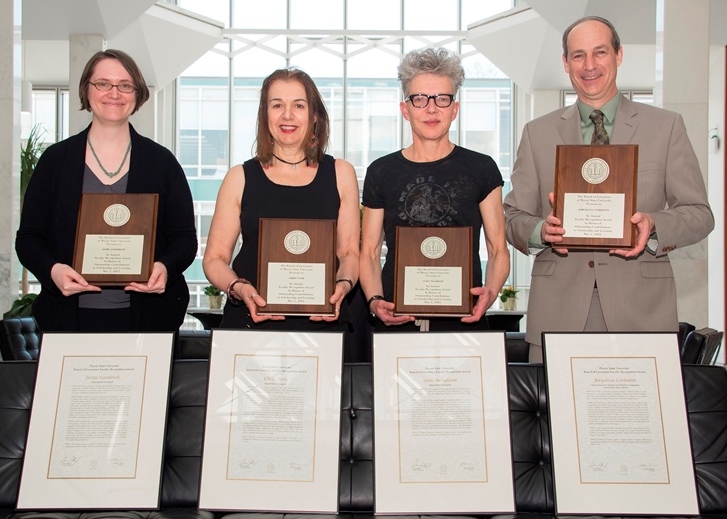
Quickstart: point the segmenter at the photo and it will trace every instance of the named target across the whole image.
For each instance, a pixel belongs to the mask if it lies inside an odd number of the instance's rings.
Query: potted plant
[[[21,145],[20,154],[20,211],[22,214],[23,201],[28,184],[40,157],[44,149],[44,143],[42,137],[44,131],[40,125],[35,125],[31,130],[28,136]],[[32,305],[34,300],[37,295],[29,292],[28,270],[23,265],[21,277],[21,297],[13,301],[11,309],[3,314],[3,318],[18,317],[26,317],[32,315]]]
[[[26,190],[39,159],[44,149],[44,143],[42,138],[44,131],[40,125],[35,125],[31,130],[24,145],[21,146],[20,155],[20,212],[22,213],[23,202]],[[23,297],[29,293],[28,272],[24,266],[22,269],[21,288],[21,293]]]
[[[502,303],[505,310],[511,311],[515,309],[516,302],[517,298],[517,294],[518,290],[514,288],[514,286],[510,285],[501,289],[499,297]]]
[[[203,288],[203,293],[208,296],[209,304],[209,309],[220,309],[222,305],[222,291],[213,285],[209,285]]]
[[[32,304],[37,295],[34,293],[28,293],[13,302],[11,309],[4,313],[2,317],[4,319],[16,317],[25,317],[32,316]]]

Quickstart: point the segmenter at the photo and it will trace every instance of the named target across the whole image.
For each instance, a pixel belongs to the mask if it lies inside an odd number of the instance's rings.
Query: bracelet
[[[234,286],[238,283],[246,284],[251,285],[251,284],[247,279],[243,278],[234,278],[229,284],[226,291],[228,297],[228,301],[234,306],[239,306],[243,301],[236,296],[234,290]]]
[[[367,307],[370,309],[372,302],[378,300],[385,300],[385,298],[381,295],[374,295],[367,300]]]
[[[349,279],[344,278],[340,278],[335,280],[335,284],[337,284],[341,282],[345,282],[349,284],[350,288],[349,289],[349,293],[352,289],[353,291],[353,282]]]

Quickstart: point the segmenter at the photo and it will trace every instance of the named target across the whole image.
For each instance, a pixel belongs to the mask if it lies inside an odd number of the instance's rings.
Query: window
[[[191,287],[207,285],[200,265],[217,191],[227,169],[252,157],[259,93],[263,78],[277,68],[297,65],[313,77],[324,99],[331,121],[330,154],[351,161],[362,186],[367,166],[377,158],[408,145],[410,134],[400,113],[401,92],[396,69],[402,55],[411,49],[440,44],[461,53],[467,79],[459,97],[461,105],[459,118],[452,127],[452,141],[493,156],[508,178],[512,159],[512,86],[509,79],[464,41],[467,25],[513,7],[511,0],[269,0],[264,11],[253,0],[177,0],[181,7],[230,24],[226,39],[186,71],[179,80],[178,155],[188,177],[195,200],[201,244],[197,260],[186,274]],[[487,261],[483,240],[482,257]]]
[[[69,136],[69,92],[67,88],[44,87],[34,89],[32,95],[32,115],[31,128],[37,125],[40,129],[41,139],[46,146],[64,139]]]

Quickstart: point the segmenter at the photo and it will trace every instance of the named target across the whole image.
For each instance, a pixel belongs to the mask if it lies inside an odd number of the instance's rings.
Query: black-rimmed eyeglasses
[[[115,86],[120,93],[129,94],[135,91],[136,87],[130,83],[126,83],[114,84],[104,81],[99,81],[97,82],[88,82],[92,85],[98,90],[102,92],[106,92],[110,91]]]
[[[406,97],[406,100],[410,101],[414,107],[420,108],[424,108],[428,106],[430,100],[433,99],[437,107],[442,108],[449,107],[452,103],[455,96],[451,94],[437,94],[433,95],[419,94],[413,94]]]

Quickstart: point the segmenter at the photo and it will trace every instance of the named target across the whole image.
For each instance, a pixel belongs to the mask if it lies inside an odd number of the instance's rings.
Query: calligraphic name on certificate
[[[266,301],[269,304],[309,304],[320,305],[325,304],[326,267],[324,263],[285,263],[269,262],[268,267],[268,289]]]
[[[625,195],[621,193],[611,194],[565,193],[563,208],[563,227],[566,231],[566,235],[570,238],[623,238],[624,232],[624,213]]]
[[[581,483],[636,483],[669,484],[669,477],[657,375],[656,359],[650,357],[642,358],[593,358],[581,358],[575,357],[571,359]]]
[[[89,362],[89,357],[66,356],[63,360],[59,392],[47,478],[136,478],[144,383],[146,372],[146,356],[94,357]]]
[[[85,246],[81,274],[100,274],[137,275],[141,273],[144,247],[144,235],[108,235],[88,234],[85,238]]]
[[[462,267],[405,266],[404,305],[410,305],[456,306],[462,304]]]
[[[407,383],[398,386],[398,410],[400,459],[400,483],[446,482],[487,482],[484,412],[483,377],[480,357],[401,357],[397,362],[399,377]]]
[[[227,471],[227,479],[312,482],[314,478],[315,432],[318,368],[317,357],[236,355],[234,367],[235,385],[230,413],[229,449]]]

